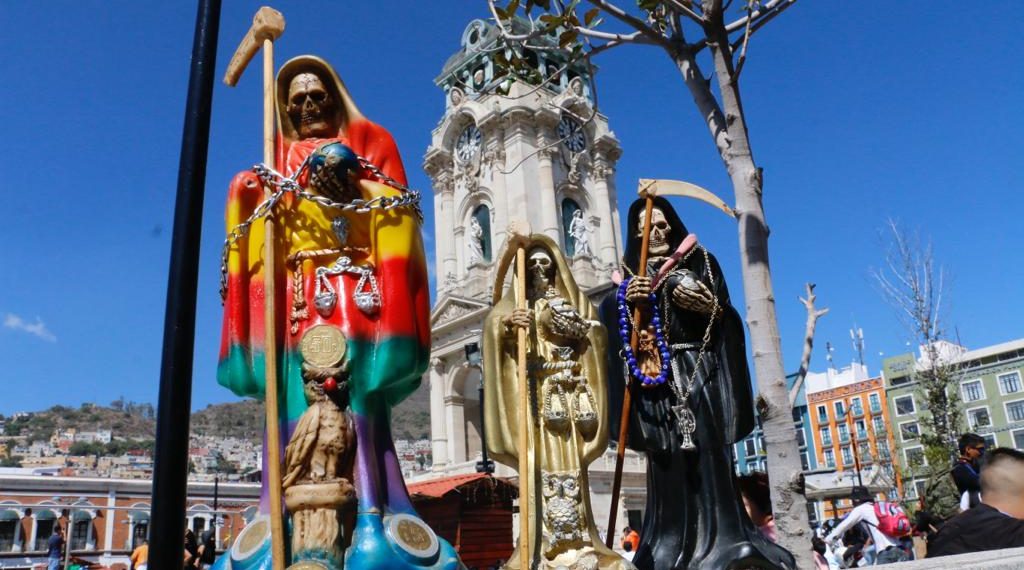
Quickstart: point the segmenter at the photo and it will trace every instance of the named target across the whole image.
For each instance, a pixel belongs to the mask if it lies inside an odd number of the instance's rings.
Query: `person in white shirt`
[[[851,494],[851,499],[855,506],[853,510],[838,524],[826,538],[826,543],[833,544],[851,528],[862,521],[867,523],[871,537],[875,547],[876,559],[874,564],[878,565],[909,560],[907,553],[898,545],[896,540],[883,533],[878,527],[879,521],[876,514],[873,500],[866,487],[855,487]]]

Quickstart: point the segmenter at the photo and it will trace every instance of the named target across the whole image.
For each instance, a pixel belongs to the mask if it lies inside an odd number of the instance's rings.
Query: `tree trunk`
[[[780,543],[796,556],[798,568],[814,568],[805,498],[798,490],[802,467],[785,379],[769,264],[767,243],[768,231],[761,199],[762,185],[761,175],[753,160],[730,54],[716,46],[729,46],[724,27],[708,23],[707,30],[725,111],[719,106],[690,49],[681,45],[670,55],[680,71],[702,116],[705,120],[732,182],[735,194],[747,321],[754,358],[754,369],[759,391],[759,407],[768,456],[767,469],[771,484],[773,512]]]

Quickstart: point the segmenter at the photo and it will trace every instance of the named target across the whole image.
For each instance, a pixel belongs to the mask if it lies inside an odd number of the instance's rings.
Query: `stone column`
[[[435,223],[439,228],[437,236],[438,243],[445,242],[445,251],[441,266],[445,277],[449,274],[458,275],[458,271],[456,243],[454,228],[455,221],[454,184],[450,175],[444,180],[442,188],[442,210],[436,214]]]
[[[105,515],[106,518],[104,532],[104,543],[103,547],[104,553],[104,557],[108,558],[112,555],[113,545],[114,526],[115,516],[118,511],[107,509]],[[112,489],[108,492],[107,503],[108,507],[116,507],[116,491]]]
[[[491,195],[492,225],[491,229],[492,241],[492,263],[504,243],[510,214],[506,186],[505,161],[506,157],[505,146],[505,132],[501,125],[501,115],[496,112],[492,112],[478,122],[478,126],[483,134],[485,151],[482,156],[482,161],[485,165],[489,178],[482,182],[490,189]]]
[[[552,160],[559,152],[558,144],[553,144],[556,139],[549,135],[550,126],[542,124],[538,126],[537,138],[538,150],[538,180],[540,217],[541,221],[540,233],[546,235],[564,248],[559,220],[560,210],[557,200],[553,173]]]
[[[596,207],[596,213],[600,220],[600,224],[598,230],[600,247],[594,252],[604,265],[616,265],[618,256],[616,244],[615,226],[613,216],[613,205],[609,196],[608,179],[614,172],[605,156],[598,154],[595,158],[592,170],[594,193],[594,200]]]
[[[448,456],[451,463],[461,463],[467,461],[464,410],[464,399],[461,395],[451,394],[444,397],[444,405],[445,409],[444,416],[447,423],[448,439]]]
[[[445,409],[444,394],[446,381],[444,361],[438,358],[433,358],[429,371],[432,456],[433,470],[440,470],[449,462],[448,449],[448,439],[445,418]]]
[[[436,279],[440,290],[447,281],[447,274],[455,275],[456,263],[453,235],[454,201],[453,161],[450,153],[438,147],[429,147],[424,160],[424,169],[430,177],[434,191],[435,231],[435,255],[437,271]]]

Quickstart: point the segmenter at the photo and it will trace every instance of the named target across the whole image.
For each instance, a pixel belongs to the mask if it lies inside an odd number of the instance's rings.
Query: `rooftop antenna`
[[[830,341],[826,341],[826,357],[829,363],[829,369],[834,368],[833,354],[834,350],[832,346]]]
[[[864,350],[864,339],[863,330],[854,324],[855,328],[849,330],[854,349],[858,356],[858,361],[862,366],[865,365]]]

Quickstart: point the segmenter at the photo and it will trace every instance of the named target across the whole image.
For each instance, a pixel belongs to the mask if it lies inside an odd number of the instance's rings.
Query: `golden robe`
[[[606,415],[606,383],[603,366],[607,341],[606,333],[589,298],[577,286],[557,245],[545,236],[533,234],[525,248],[527,252],[539,246],[547,250],[556,271],[548,293],[527,302],[535,314],[528,335],[528,380],[531,392],[528,428],[528,496],[519,500],[529,502],[529,520],[520,522],[526,525],[532,559],[540,568],[601,569],[633,569],[632,565],[604,545],[595,526],[590,503],[587,467],[606,451],[609,437]],[[484,323],[484,362],[486,445],[497,461],[518,469],[519,463],[518,435],[519,387],[517,372],[517,331],[502,322],[516,307],[516,279],[496,302]],[[586,327],[570,335],[560,334],[559,313],[572,310],[586,321]],[[513,553],[505,568],[520,568],[520,557]],[[494,290],[501,291],[504,271],[500,271]],[[514,250],[505,254],[503,266],[507,267]]]

